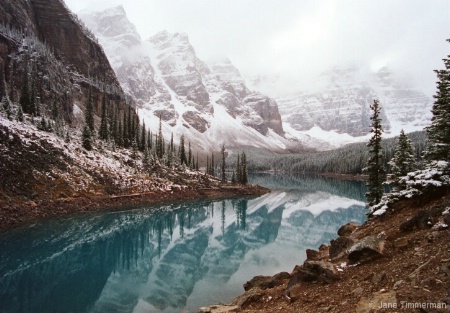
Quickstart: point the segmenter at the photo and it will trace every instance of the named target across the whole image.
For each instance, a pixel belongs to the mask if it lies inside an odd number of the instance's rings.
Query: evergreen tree
[[[184,135],[181,135],[180,140],[180,145],[179,149],[180,149],[179,153],[180,159],[180,165],[187,164],[187,158],[184,145],[185,145],[185,140]]]
[[[143,161],[142,161],[145,168],[147,168],[150,164],[150,160],[149,151],[147,147],[144,151]]]
[[[199,171],[199,158],[198,153],[197,151],[196,165],[195,169],[198,171]]]
[[[65,135],[65,142],[68,143],[71,141],[71,137],[70,135],[69,128],[68,128]]]
[[[159,125],[158,136],[156,142],[156,147],[157,157],[161,160],[164,154],[164,146],[162,130],[162,122],[161,117],[160,115],[159,121]]]
[[[37,125],[38,130],[47,131],[47,122],[44,115],[43,117],[42,115],[41,120]]]
[[[239,153],[237,157],[236,168],[236,179],[238,183],[241,183],[242,178],[240,177],[242,176],[241,173],[241,166],[240,157]]]
[[[99,131],[98,129],[99,138],[106,141],[108,140],[109,130],[108,132],[108,127],[107,108],[107,97],[105,92],[104,91],[103,95],[101,107],[102,112],[101,115],[101,121]]]
[[[124,111],[122,127],[123,126],[122,138],[123,140],[123,147],[128,148],[130,143],[129,140],[129,128],[127,111],[129,111],[126,109]]]
[[[231,180],[232,184],[236,184],[236,177],[235,172],[233,169],[232,176]]]
[[[92,140],[92,134],[94,131],[94,111],[92,95],[92,88],[93,87],[89,86],[88,96],[85,113],[85,123],[90,129],[90,136]]]
[[[92,135],[91,130],[88,124],[86,123],[83,129],[82,138],[82,146],[87,150],[92,150]]]
[[[367,183],[368,192],[366,193],[366,197],[369,207],[379,203],[384,192],[383,183],[385,179],[385,172],[383,164],[383,153],[381,144],[383,128],[382,128],[380,114],[381,108],[378,100],[374,100],[374,102],[370,107],[373,112],[371,119],[371,131],[373,134],[367,145],[369,148],[369,153],[370,155],[368,160],[366,169],[365,169],[369,176]]]
[[[188,163],[187,161],[189,168],[193,169],[192,168],[193,166],[192,167],[193,162],[192,159],[192,155],[191,144],[189,140],[188,147]]]
[[[146,149],[147,140],[146,139],[146,128],[145,123],[144,121],[142,127],[141,131],[140,146],[140,150],[143,151]]]
[[[57,104],[56,99],[57,98],[53,97],[52,108],[52,119],[56,121],[58,119],[59,115],[58,108]]]
[[[388,162],[391,166],[391,173],[388,177],[388,182],[396,189],[403,189],[407,186],[401,186],[399,182],[399,178],[407,175],[407,173],[413,171],[417,168],[415,159],[414,155],[415,155],[411,141],[407,136],[402,129],[400,133],[397,145],[395,149],[393,158]]]
[[[37,98],[39,98],[37,87],[38,78],[37,69],[35,62],[32,63],[31,83],[31,87],[30,106],[30,112],[28,112],[32,115],[37,115],[36,112],[37,112],[36,108]]]
[[[25,54],[24,65],[24,72],[22,76],[22,80],[21,91],[19,102],[21,105],[24,112],[28,114],[32,114],[32,108],[30,91],[29,82],[28,62],[28,58],[27,54]]]
[[[209,160],[209,156],[207,156],[206,165],[206,167],[205,174],[209,175],[210,173],[210,167]]]
[[[223,144],[221,151],[222,162],[221,167],[221,175],[222,181],[226,182],[225,166],[225,162],[226,156],[225,151],[225,147]]]
[[[434,97],[435,101],[432,110],[433,115],[431,124],[426,130],[428,137],[428,147],[424,154],[429,164],[433,161],[445,160],[450,161],[449,156],[450,158],[450,60],[448,58],[444,60],[446,70],[435,70],[438,78],[437,85],[437,91]]]
[[[7,94],[6,87],[5,70],[4,65],[2,61],[0,61],[0,99],[3,99]]]
[[[246,160],[246,156],[245,152],[242,152],[241,159],[241,183],[244,184],[244,185],[248,183],[248,176]]]
[[[22,122],[24,121],[24,119],[22,107],[20,104],[20,102],[18,106],[17,117],[16,115],[17,121]]]
[[[118,146],[123,147],[124,143],[123,136],[122,122],[119,118],[118,125],[117,136],[116,141]]]
[[[171,136],[169,147],[170,152],[171,150],[172,155],[173,155],[175,151],[174,148],[174,142],[173,133],[172,131]]]
[[[148,149],[150,149],[151,150],[153,145],[152,134],[150,130],[148,130],[147,135],[147,145]]]
[[[210,175],[215,176],[215,170],[214,157],[214,153],[211,153],[211,163],[210,168],[211,172]]]
[[[2,99],[2,107],[3,109],[6,113],[8,119],[11,120],[12,112],[10,101],[7,96],[4,96]]]

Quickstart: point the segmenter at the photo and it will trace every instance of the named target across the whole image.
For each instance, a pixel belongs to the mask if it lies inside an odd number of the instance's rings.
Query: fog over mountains
[[[176,142],[183,133],[193,145],[207,149],[219,149],[223,143],[230,148],[249,146],[264,148],[274,151],[300,151],[306,149],[327,150],[349,142],[365,140],[370,124],[370,104],[378,97],[383,107],[383,121],[385,130],[395,136],[403,128],[407,131],[420,130],[429,123],[432,100],[422,92],[400,82],[388,68],[384,67],[377,71],[363,74],[359,68],[334,68],[324,73],[310,84],[307,90],[299,92],[288,92],[273,99],[255,90],[270,90],[271,78],[243,78],[237,68],[225,57],[208,64],[198,58],[187,34],[173,33],[162,31],[147,39],[142,39],[121,5],[101,12],[81,11],[80,17],[98,38],[125,92],[133,98],[138,105],[140,116],[153,131],[157,130],[160,117],[163,122],[163,132],[168,140],[173,132]],[[297,82],[292,81],[292,90],[299,90]]]

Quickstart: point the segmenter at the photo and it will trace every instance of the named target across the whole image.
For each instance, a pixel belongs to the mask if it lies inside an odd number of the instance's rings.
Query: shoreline
[[[38,201],[40,202],[28,201],[14,204],[14,199],[9,199],[11,204],[5,203],[0,203],[0,233],[32,223],[40,220],[82,212],[98,212],[111,210],[115,208],[120,209],[140,205],[150,205],[167,204],[177,202],[201,200],[219,200],[225,198],[230,198],[244,196],[261,196],[270,192],[270,189],[256,185],[249,184],[247,185],[226,185],[212,188],[190,189],[184,189],[164,191],[159,191],[108,196],[100,196],[69,198],[62,198],[51,201]]]
[[[303,264],[299,264],[290,272],[281,272],[271,276],[256,276],[243,285],[243,292],[227,304],[210,305],[199,308],[197,312],[208,313],[254,312],[271,313],[275,311],[286,312],[372,312],[376,311],[385,312],[394,306],[402,308],[405,303],[423,303],[444,309],[431,312],[446,312],[450,305],[447,286],[450,280],[450,259],[448,242],[450,219],[448,194],[437,194],[402,200],[391,206],[384,215],[372,218],[360,225],[351,222],[344,225],[339,229],[335,239],[328,244],[323,244],[316,250],[306,249],[306,258]]]

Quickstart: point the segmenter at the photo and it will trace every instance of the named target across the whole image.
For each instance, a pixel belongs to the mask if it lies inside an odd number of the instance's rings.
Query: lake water
[[[74,216],[46,221],[3,234],[0,240],[0,312],[179,312],[185,309],[194,312],[200,306],[227,301],[243,292],[243,284],[256,275],[272,275],[281,271],[291,271],[296,264],[301,264],[305,258],[305,248],[314,249],[336,237],[336,231],[342,225],[350,221],[361,223],[365,220],[364,196],[365,190],[364,183],[339,180],[315,176],[258,174],[250,176],[251,182],[272,188],[273,192],[258,198],[247,198],[218,201],[200,201],[156,207],[144,207],[112,212],[78,214]]]

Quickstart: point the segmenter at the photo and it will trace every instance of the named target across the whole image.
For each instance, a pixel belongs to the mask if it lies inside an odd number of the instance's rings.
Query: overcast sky
[[[147,38],[162,30],[187,33],[200,59],[206,60],[221,56],[227,56],[245,77],[260,75],[270,77],[279,77],[296,85],[304,84],[310,77],[334,66],[361,66],[373,70],[388,66],[402,74],[410,74],[415,83],[430,95],[434,94],[435,76],[432,70],[443,67],[442,58],[449,54],[450,44],[444,41],[450,37],[450,0],[267,0],[64,0],[75,13],[83,9],[98,10],[122,4],[131,22],[135,24],[143,39]]]

